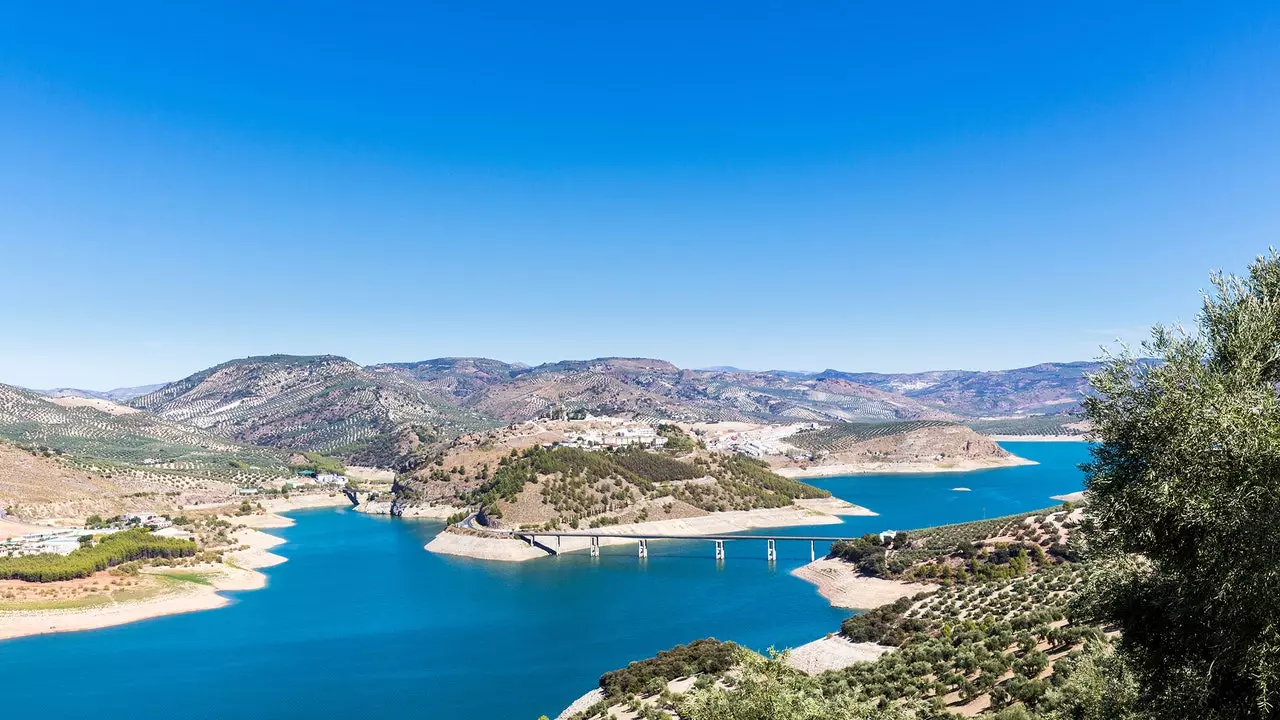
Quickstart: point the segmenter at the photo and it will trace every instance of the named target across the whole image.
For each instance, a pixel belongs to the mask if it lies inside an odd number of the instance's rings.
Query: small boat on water
[[[971,492],[971,489],[966,487],[955,487],[957,488],[952,488],[952,491],[959,492]]]

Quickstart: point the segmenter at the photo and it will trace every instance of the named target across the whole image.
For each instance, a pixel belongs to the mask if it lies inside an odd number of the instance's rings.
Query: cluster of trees
[[[889,575],[887,561],[888,547],[877,534],[868,534],[850,541],[838,541],[831,546],[831,555],[835,557],[857,565],[860,571],[868,575],[882,577]]]
[[[1280,717],[1280,522],[1280,347],[1280,257],[1274,252],[1251,263],[1247,277],[1215,275],[1196,327],[1190,331],[1155,328],[1141,355],[1158,361],[1140,361],[1127,351],[1111,359],[1092,382],[1096,394],[1084,402],[1098,441],[1086,470],[1092,528],[1088,534],[1092,580],[1080,598],[1080,616],[1121,627],[1117,655],[1137,679],[1136,709],[1145,717],[1261,719]]]
[[[664,685],[673,679],[698,675],[721,675],[733,667],[741,658],[741,648],[735,644],[707,638],[659,652],[655,657],[631,663],[624,668],[606,673],[599,679],[599,687],[605,692],[606,698],[616,699],[632,693],[643,692],[654,685],[653,681],[656,677]]]
[[[727,687],[709,685],[692,693],[678,704],[679,717],[689,720],[908,720],[925,708],[921,702],[909,700],[892,703],[878,702],[856,692],[830,693],[820,680],[793,669],[784,662],[782,656],[762,657],[754,653],[742,652],[738,674]]]
[[[500,461],[497,469],[478,488],[462,497],[463,502],[483,508],[487,514],[500,518],[499,500],[514,501],[527,484],[541,484],[542,500],[556,512],[557,519],[571,524],[666,493],[707,511],[741,510],[788,506],[798,498],[829,497],[829,492],[774,474],[764,462],[736,455],[695,458],[693,462],[683,462],[667,455],[638,448],[625,448],[607,452],[591,452],[577,448],[533,446],[522,451],[514,450]],[[717,482],[666,487],[667,483],[710,475]]]
[[[704,474],[691,464],[660,454],[636,448],[628,448],[609,455],[615,462],[634,473],[654,483],[677,481],[700,477]]]
[[[481,507],[490,515],[499,517],[498,500],[514,501],[527,484],[543,483],[543,498],[559,515],[575,520],[635,501],[654,489],[654,481],[624,466],[618,459],[620,455],[585,451],[577,448],[533,446],[522,451],[514,450],[500,461],[498,467],[484,483],[463,498],[465,502]],[[643,467],[659,472],[670,472],[669,468],[656,465]],[[678,461],[660,458],[674,464]],[[642,467],[636,460],[633,465]]]
[[[675,489],[672,495],[697,507],[710,511],[743,510],[784,507],[792,504],[796,499],[829,497],[830,493],[798,481],[783,477],[773,472],[766,463],[743,455],[729,454],[696,459],[694,464],[703,469],[704,473],[716,479],[717,483],[708,485],[686,485]]]
[[[1095,391],[1084,403],[1097,440],[1088,466],[1089,519],[1084,549],[1050,545],[1048,556],[1085,559],[1088,579],[1064,592],[1030,586],[1052,575],[1084,575],[1071,566],[1047,569],[998,592],[984,586],[984,596],[1036,611],[1020,612],[980,605],[983,598],[958,594],[922,605],[929,610],[853,623],[856,632],[884,636],[889,625],[907,634],[907,620],[936,621],[927,614],[953,618],[939,632],[913,631],[899,652],[822,677],[822,692],[777,670],[748,665],[756,681],[731,690],[696,692],[682,707],[682,717],[810,719],[816,706],[828,717],[891,717],[922,697],[934,703],[915,717],[941,716],[941,692],[989,692],[995,720],[1156,720],[1168,718],[1219,720],[1269,720],[1280,717],[1280,507],[1280,257],[1274,251],[1252,263],[1246,277],[1215,275],[1196,326],[1190,331],[1155,328],[1139,359],[1127,349],[1090,380]],[[837,698],[858,698],[878,693],[890,704],[870,716],[864,707],[830,708]],[[1046,659],[1037,644],[1061,645],[1087,643],[1055,661],[1053,674],[1041,679]],[[1061,628],[1047,621],[1071,595],[1071,624]],[[1120,629],[1113,647],[1097,641],[1099,624]],[[939,595],[978,590],[972,586],[940,591]],[[1032,553],[1023,547],[1008,559]],[[1013,678],[992,683],[1012,670]]]
[[[329,473],[341,475],[346,475],[346,466],[340,459],[312,452],[304,452],[305,462],[289,466],[294,470],[309,470],[319,473]]]
[[[788,437],[786,442],[796,447],[811,451],[839,451],[859,442],[882,437],[888,437],[930,427],[939,427],[956,425],[949,421],[913,420],[905,421],[870,423],[842,422],[813,429],[802,430]]]
[[[663,446],[666,451],[679,454],[693,451],[699,444],[678,426],[673,424],[662,423],[655,427],[659,435],[667,439],[667,443]]]
[[[156,537],[149,531],[142,529],[133,529],[105,536],[95,544],[83,546],[67,555],[45,554],[18,557],[0,558],[0,579],[15,579],[33,582],[48,582],[87,577],[96,572],[133,560],[146,559],[187,557],[196,554],[196,543],[190,540]]]

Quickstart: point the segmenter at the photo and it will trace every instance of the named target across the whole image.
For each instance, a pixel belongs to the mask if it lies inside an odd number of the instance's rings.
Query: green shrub
[[[33,582],[48,582],[87,577],[94,573],[132,560],[185,557],[195,555],[196,543],[190,540],[156,537],[145,529],[134,529],[106,536],[95,545],[78,549],[65,556],[50,553],[44,554],[0,559],[0,579],[15,579]]]

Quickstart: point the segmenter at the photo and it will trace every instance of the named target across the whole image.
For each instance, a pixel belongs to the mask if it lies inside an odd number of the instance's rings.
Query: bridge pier
[[[811,563],[816,560],[815,551],[815,543],[811,539],[810,543],[811,547]]]
[[[715,559],[722,562],[725,558],[724,540],[715,540]]]
[[[774,539],[771,538],[767,540],[767,560],[770,562],[775,562],[777,558],[776,549],[776,543]]]
[[[638,557],[641,559],[646,559],[648,556],[647,543],[647,539],[639,539],[638,550]]]
[[[596,536],[592,536],[590,539],[590,557],[600,557],[600,538]]]

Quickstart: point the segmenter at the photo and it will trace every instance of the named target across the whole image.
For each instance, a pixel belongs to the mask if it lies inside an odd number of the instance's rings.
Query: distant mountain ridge
[[[158,383],[144,386],[115,388],[107,391],[98,391],[73,388],[58,388],[34,391],[42,395],[50,397],[82,397],[108,400],[119,403],[124,403],[135,398],[158,390],[166,385],[166,383]]]
[[[1087,375],[1101,370],[1101,362],[1080,361],[1063,363],[1045,363],[1017,369],[994,371],[933,371],[918,373],[887,374],[877,373],[851,373],[828,370],[818,376],[844,379],[913,398],[937,408],[971,418],[977,418],[1015,414],[1059,414],[1077,409],[1089,388]]]
[[[1049,363],[1003,371],[935,371],[919,373],[854,373],[832,370],[815,373],[729,369],[684,369],[661,359],[612,357],[561,361],[532,366],[479,357],[454,357],[363,366],[339,355],[269,355],[231,360],[169,384],[124,390],[145,391],[124,400],[131,407],[247,445],[335,454],[355,463],[408,468],[416,463],[411,459],[465,432],[562,413],[623,416],[646,421],[684,421],[811,422],[974,421],[981,418],[1064,414],[1075,411],[1088,390],[1086,374],[1101,368],[1096,362]],[[64,389],[52,392],[88,397],[109,397],[109,393]]]

